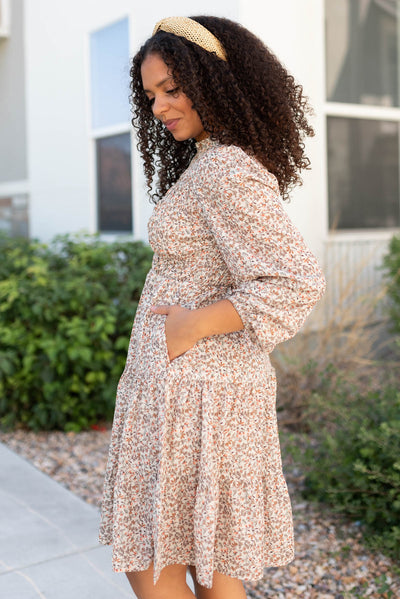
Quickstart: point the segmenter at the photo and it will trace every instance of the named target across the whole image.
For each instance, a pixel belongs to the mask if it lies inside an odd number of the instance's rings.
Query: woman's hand
[[[192,347],[200,338],[242,330],[244,326],[240,316],[231,302],[227,299],[223,299],[209,305],[199,308],[191,310],[178,305],[160,305],[151,307],[152,311],[159,314],[166,314],[167,316],[165,323],[165,332],[168,354],[170,361],[182,354]]]
[[[192,347],[199,338],[196,334],[193,324],[192,315],[194,311],[183,307],[179,305],[159,305],[150,307],[154,313],[167,315],[165,322],[165,335],[167,346],[168,355],[170,361],[184,353]]]

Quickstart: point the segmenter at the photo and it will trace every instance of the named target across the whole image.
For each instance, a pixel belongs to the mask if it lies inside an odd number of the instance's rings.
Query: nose
[[[162,120],[162,116],[168,109],[169,105],[166,97],[162,95],[156,96],[158,95],[155,95],[153,103],[152,108],[154,116],[159,119]]]

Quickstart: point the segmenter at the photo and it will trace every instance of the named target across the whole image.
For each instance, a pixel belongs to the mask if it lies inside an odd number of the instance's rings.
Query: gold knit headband
[[[156,24],[152,35],[154,35],[161,30],[185,38],[201,47],[209,52],[213,52],[220,58],[225,61],[227,61],[226,53],[220,41],[206,28],[196,21],[186,17],[169,17],[163,19]]]

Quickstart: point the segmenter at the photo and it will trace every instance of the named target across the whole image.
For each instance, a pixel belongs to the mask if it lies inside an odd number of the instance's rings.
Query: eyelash
[[[171,90],[167,90],[166,94],[167,93],[173,95],[177,94],[179,91],[179,87],[177,87]],[[149,102],[151,106],[154,102],[154,98],[150,98],[149,101]]]

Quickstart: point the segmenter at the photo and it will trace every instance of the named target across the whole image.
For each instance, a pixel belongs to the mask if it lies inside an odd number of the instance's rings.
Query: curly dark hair
[[[154,117],[151,105],[143,89],[141,74],[142,61],[150,54],[158,54],[167,65],[176,84],[191,101],[201,120],[203,126],[210,136],[224,144],[240,146],[245,152],[254,157],[276,176],[282,197],[288,200],[290,188],[303,182],[299,175],[299,170],[309,168],[310,162],[305,154],[304,137],[314,135],[313,127],[307,121],[306,114],[312,112],[302,88],[261,40],[241,25],[228,19],[209,16],[190,17],[211,31],[221,42],[227,55],[227,61],[180,36],[160,31],[146,41],[134,57],[130,71],[131,81],[132,124],[137,129],[139,150],[144,160],[144,168],[150,197],[155,204],[176,181],[189,164],[196,151],[195,140],[177,141],[158,119]],[[156,173],[157,183],[154,191],[152,182]]]

